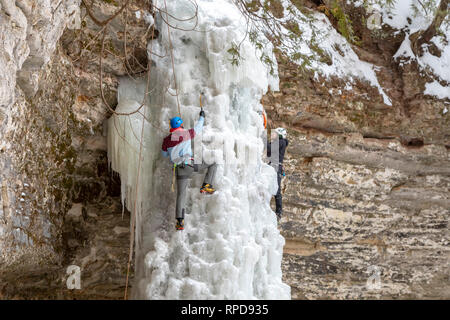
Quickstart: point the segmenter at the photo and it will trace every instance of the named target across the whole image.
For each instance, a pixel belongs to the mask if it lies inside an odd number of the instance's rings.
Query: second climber
[[[288,147],[287,133],[286,129],[282,128],[275,129],[273,140],[267,143],[267,155],[270,159],[277,155],[279,156],[270,163],[276,168],[277,174],[278,190],[275,196],[276,208],[276,214],[278,219],[280,219],[282,214],[282,201],[281,184],[282,178],[286,175],[283,166],[283,162],[287,145]],[[278,146],[278,150],[272,150],[272,147],[276,147],[274,146]]]

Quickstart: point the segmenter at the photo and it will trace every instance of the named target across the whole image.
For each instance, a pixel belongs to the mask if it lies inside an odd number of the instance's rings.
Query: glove
[[[202,110],[201,110],[199,115],[201,116],[199,117],[205,117],[205,112]]]

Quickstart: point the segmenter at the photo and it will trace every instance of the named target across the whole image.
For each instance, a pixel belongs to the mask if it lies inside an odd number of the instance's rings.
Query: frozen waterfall
[[[277,228],[276,216],[270,207],[270,199],[277,189],[276,170],[263,162],[265,132],[260,112],[263,108],[259,101],[269,86],[278,91],[278,78],[269,74],[268,69],[259,59],[260,54],[246,35],[246,20],[230,0],[197,0],[198,14],[194,19],[196,9],[191,0],[167,0],[167,12],[156,13],[155,22],[160,35],[149,44],[149,56],[151,60],[150,87],[146,89],[146,79],[122,79],[119,87],[117,112],[129,112],[138,109],[147,93],[146,103],[139,113],[111,117],[108,122],[108,157],[112,169],[121,175],[122,202],[130,212],[136,211],[135,280],[131,297],[142,299],[290,299],[290,287],[282,282],[281,263],[284,241]],[[214,158],[219,164],[214,185],[217,191],[212,195],[203,195],[198,192],[205,174],[194,175],[189,188],[184,231],[175,231],[175,206],[176,192],[172,192],[172,167],[168,160],[160,156],[162,140],[169,132],[169,118],[178,115],[176,90],[185,127],[190,128],[199,117],[199,93],[204,91],[206,119],[200,149],[196,148],[195,153],[200,152],[205,160]],[[233,43],[240,46],[241,59],[238,66],[232,65],[229,50]],[[165,10],[165,1],[154,1],[155,6]],[[180,29],[170,27],[171,51],[169,43],[169,32],[166,22]],[[263,50],[272,55],[271,47],[268,43]],[[173,77],[172,52],[175,67],[176,85]]]

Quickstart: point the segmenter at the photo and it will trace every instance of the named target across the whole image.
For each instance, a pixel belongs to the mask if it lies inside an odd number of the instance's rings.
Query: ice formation
[[[112,170],[120,174],[122,187],[122,201],[130,212],[136,212],[136,239],[135,280],[132,298],[145,299],[290,299],[290,288],[282,282],[281,263],[284,240],[277,228],[276,216],[270,207],[270,199],[277,189],[276,171],[262,161],[264,150],[264,130],[261,116],[262,106],[259,101],[268,88],[278,90],[278,78],[270,75],[267,68],[259,58],[260,54],[245,35],[246,20],[230,0],[197,0],[198,12],[196,19],[193,1],[167,0],[158,2],[153,4],[166,11],[156,15],[155,24],[160,33],[149,45],[149,55],[152,61],[150,87],[146,88],[146,80],[122,79],[119,87],[117,112],[128,112],[138,109],[147,91],[147,101],[137,114],[112,116],[108,122],[108,156]],[[200,195],[199,190],[204,174],[194,175],[189,190],[187,212],[184,231],[175,231],[175,193],[171,192],[172,168],[168,160],[160,156],[162,139],[169,133],[169,119],[178,114],[176,93],[178,89],[181,113],[186,128],[191,127],[199,117],[199,93],[204,91],[206,119],[202,142],[202,154],[205,160],[212,157],[220,163],[214,184],[217,191],[214,195]],[[233,43],[240,46],[241,59],[238,66],[232,65],[229,50]],[[172,72],[172,53],[175,67],[176,86]],[[178,28],[170,28],[170,35],[165,21]],[[271,46],[263,49],[272,55]],[[198,147],[193,151],[198,155]]]

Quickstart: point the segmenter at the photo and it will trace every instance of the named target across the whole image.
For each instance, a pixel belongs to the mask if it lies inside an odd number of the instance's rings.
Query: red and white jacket
[[[165,157],[171,156],[170,157],[171,162],[178,164],[185,163],[189,161],[192,157],[192,153],[191,140],[198,134],[202,131],[204,123],[204,117],[201,116],[193,128],[189,129],[185,129],[181,127],[174,129],[173,128],[169,131],[171,132],[168,136],[164,138],[162,146],[162,155]]]

